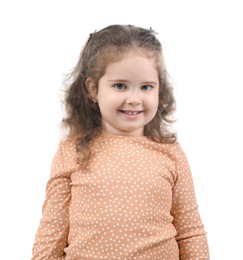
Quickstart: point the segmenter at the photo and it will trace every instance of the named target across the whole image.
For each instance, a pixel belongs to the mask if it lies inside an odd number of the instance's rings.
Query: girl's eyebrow
[[[147,85],[158,85],[158,82],[152,81],[144,81],[146,82],[142,82],[142,84]]]
[[[113,80],[108,80],[109,82],[113,82],[118,83],[116,82],[123,83],[130,83],[130,81],[129,80],[119,79],[115,79]],[[158,82],[152,81],[145,81],[140,84],[147,85],[158,85]]]
[[[115,79],[113,80],[107,80],[110,82],[124,82],[129,83],[130,81],[122,79]]]

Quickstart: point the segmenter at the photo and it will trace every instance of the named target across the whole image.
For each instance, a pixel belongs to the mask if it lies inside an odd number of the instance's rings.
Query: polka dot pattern
[[[209,259],[206,235],[198,210],[191,173],[186,157],[179,144],[162,144],[154,142],[145,137],[111,136],[100,136],[92,144],[91,148],[92,156],[86,169],[77,167],[75,145],[73,141],[62,141],[53,160],[51,175],[47,185],[46,198],[43,207],[43,216],[37,233],[33,250],[33,259],[167,259]]]

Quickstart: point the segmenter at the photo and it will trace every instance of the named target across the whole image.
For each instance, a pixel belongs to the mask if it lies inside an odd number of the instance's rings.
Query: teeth
[[[129,115],[134,115],[138,114],[138,112],[126,111],[125,113]]]

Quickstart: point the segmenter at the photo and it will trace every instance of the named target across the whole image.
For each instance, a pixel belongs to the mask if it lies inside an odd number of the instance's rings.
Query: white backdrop
[[[242,240],[243,224],[242,202],[243,194],[242,183],[243,168],[242,163],[243,131],[242,120],[243,104],[242,100],[243,76],[242,70],[243,62],[243,50],[242,27],[243,21],[241,1],[198,1],[194,0],[140,1],[98,1],[48,0],[37,1],[33,0],[13,1],[0,1],[0,132],[1,187],[0,191],[1,213],[0,229],[1,259],[8,260],[21,260],[30,259],[34,238],[41,216],[41,209],[45,194],[45,186],[49,176],[50,164],[60,138],[59,124],[62,117],[60,99],[63,77],[75,65],[80,51],[89,33],[114,23],[131,24],[155,29],[163,45],[166,64],[174,83],[178,107],[176,128],[182,145],[188,157],[192,169],[199,207],[208,235],[211,259],[216,260],[242,259]]]

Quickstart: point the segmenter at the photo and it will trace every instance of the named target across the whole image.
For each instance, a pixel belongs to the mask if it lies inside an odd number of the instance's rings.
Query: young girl
[[[176,135],[170,128],[175,105],[172,89],[169,83],[162,55],[162,48],[152,29],[145,29],[129,25],[112,25],[90,35],[81,53],[80,58],[71,76],[71,82],[66,93],[66,118],[62,121],[69,130],[67,139],[61,142],[53,161],[50,179],[47,186],[42,219],[36,237],[33,249],[33,259],[173,259],[209,259],[206,235],[198,210],[190,169],[185,155],[176,139]]]

